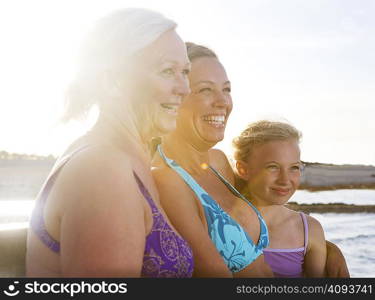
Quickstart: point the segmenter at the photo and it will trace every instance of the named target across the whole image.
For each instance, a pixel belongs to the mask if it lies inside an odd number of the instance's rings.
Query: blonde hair
[[[131,84],[131,66],[137,54],[143,49],[159,38],[164,33],[177,27],[176,23],[157,12],[151,10],[138,8],[129,8],[116,11],[98,20],[87,36],[82,45],[78,63],[78,68],[75,80],[70,85],[66,93],[66,109],[62,120],[66,122],[70,120],[85,117],[92,107],[97,105],[102,113],[104,107],[110,107],[110,111],[116,119],[118,112],[118,107],[111,107],[111,103],[122,104],[121,115],[122,124],[131,136],[135,137],[139,141],[142,136],[141,122],[146,123],[142,114],[144,104],[126,99],[124,85]]]
[[[237,161],[242,161],[246,162],[254,147],[255,146],[264,144],[271,141],[280,140],[295,139],[298,143],[302,136],[301,132],[297,130],[294,126],[284,122],[278,122],[265,120],[261,120],[253,123],[248,124],[245,130],[243,130],[239,136],[233,139],[232,144],[234,151],[234,159]]]
[[[218,59],[218,58],[215,52],[212,50],[204,46],[189,42],[184,43],[186,44],[187,52],[190,62],[192,62],[196,59],[204,57],[210,57]]]

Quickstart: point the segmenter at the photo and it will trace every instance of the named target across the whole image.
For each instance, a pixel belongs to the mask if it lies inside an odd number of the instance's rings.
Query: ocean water
[[[368,277],[375,278],[375,213],[353,213],[343,214],[331,213],[321,214],[311,213],[311,216],[315,217],[322,225],[324,230],[326,239],[338,245],[346,259],[351,277]]]
[[[9,229],[22,228],[28,226],[28,221],[31,213],[34,206],[34,200],[16,200],[0,200],[0,230],[5,230]]]
[[[324,203],[324,204],[331,203],[339,203],[361,205],[375,205],[375,190],[371,190],[367,189],[359,190],[341,189],[343,190],[324,191],[316,192],[311,192],[303,190],[298,190],[289,201],[293,201],[301,204]]]
[[[312,213],[311,216],[315,217],[322,224],[326,238],[339,246],[343,253],[346,259],[351,277],[368,277],[375,278],[375,213],[349,213],[345,214],[341,213]],[[340,203],[363,205],[375,205],[375,190],[337,190],[335,191],[309,192],[305,191],[297,191],[290,201],[309,204],[312,203]],[[29,199],[21,200],[0,200],[0,230],[4,230],[14,228],[21,228],[27,226],[30,214],[34,205],[34,201]]]
[[[322,224],[324,230],[326,239],[331,241],[340,247],[347,261],[349,271],[352,277],[368,277],[375,278],[375,213],[323,213],[310,213],[314,217]],[[358,190],[342,189],[342,190],[311,192],[301,190],[296,192],[290,200],[301,204],[324,203],[340,203],[360,205],[375,205],[375,190]]]

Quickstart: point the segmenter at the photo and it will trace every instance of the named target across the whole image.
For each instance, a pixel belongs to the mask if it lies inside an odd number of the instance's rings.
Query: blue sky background
[[[114,9],[126,7],[148,7],[159,11],[175,20],[179,25],[177,30],[184,40],[203,44],[215,50],[225,67],[232,84],[234,107],[226,132],[226,139],[217,146],[230,155],[230,141],[250,122],[263,118],[286,119],[303,132],[302,159],[308,161],[344,164],[375,164],[375,0],[325,0],[303,1],[295,0],[203,1],[82,1],[33,1],[7,0],[0,2],[0,34],[1,38],[0,59],[0,149],[12,152],[58,155],[71,140],[86,130],[89,122],[64,125],[56,123],[63,107],[63,91],[74,69],[74,54],[84,33],[94,20]]]

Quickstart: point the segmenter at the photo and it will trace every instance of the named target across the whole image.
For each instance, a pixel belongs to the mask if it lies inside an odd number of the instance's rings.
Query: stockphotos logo
[[[108,283],[104,281],[92,283],[83,281],[67,283],[68,282],[43,282],[33,281],[25,283],[23,287],[25,294],[58,294],[69,295],[71,298],[78,294],[123,294],[127,293],[127,283]],[[11,297],[18,295],[20,292],[21,287],[18,287],[19,281],[15,281],[11,284],[3,292],[4,294]]]
[[[11,283],[8,287],[8,289],[3,291],[5,295],[10,296],[14,296],[18,295],[20,291],[17,288],[16,290],[16,285],[20,284],[19,283],[19,281],[14,281],[12,285]]]

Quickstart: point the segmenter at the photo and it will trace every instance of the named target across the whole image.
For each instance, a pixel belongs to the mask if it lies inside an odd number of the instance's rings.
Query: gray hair
[[[66,94],[66,110],[62,121],[67,121],[71,119],[76,119],[86,115],[93,106],[97,105],[101,106],[104,102],[111,98],[121,97],[121,91],[116,81],[111,78],[107,78],[108,74],[113,75],[120,80],[125,74],[129,65],[136,54],[156,40],[159,36],[168,31],[173,29],[177,26],[175,22],[154,11],[145,9],[135,8],[129,8],[116,11],[100,19],[89,33],[83,43],[76,77],[69,87]],[[128,110],[129,118],[134,123],[136,116],[132,115],[133,111]],[[129,130],[134,132],[135,128],[130,124]]]

